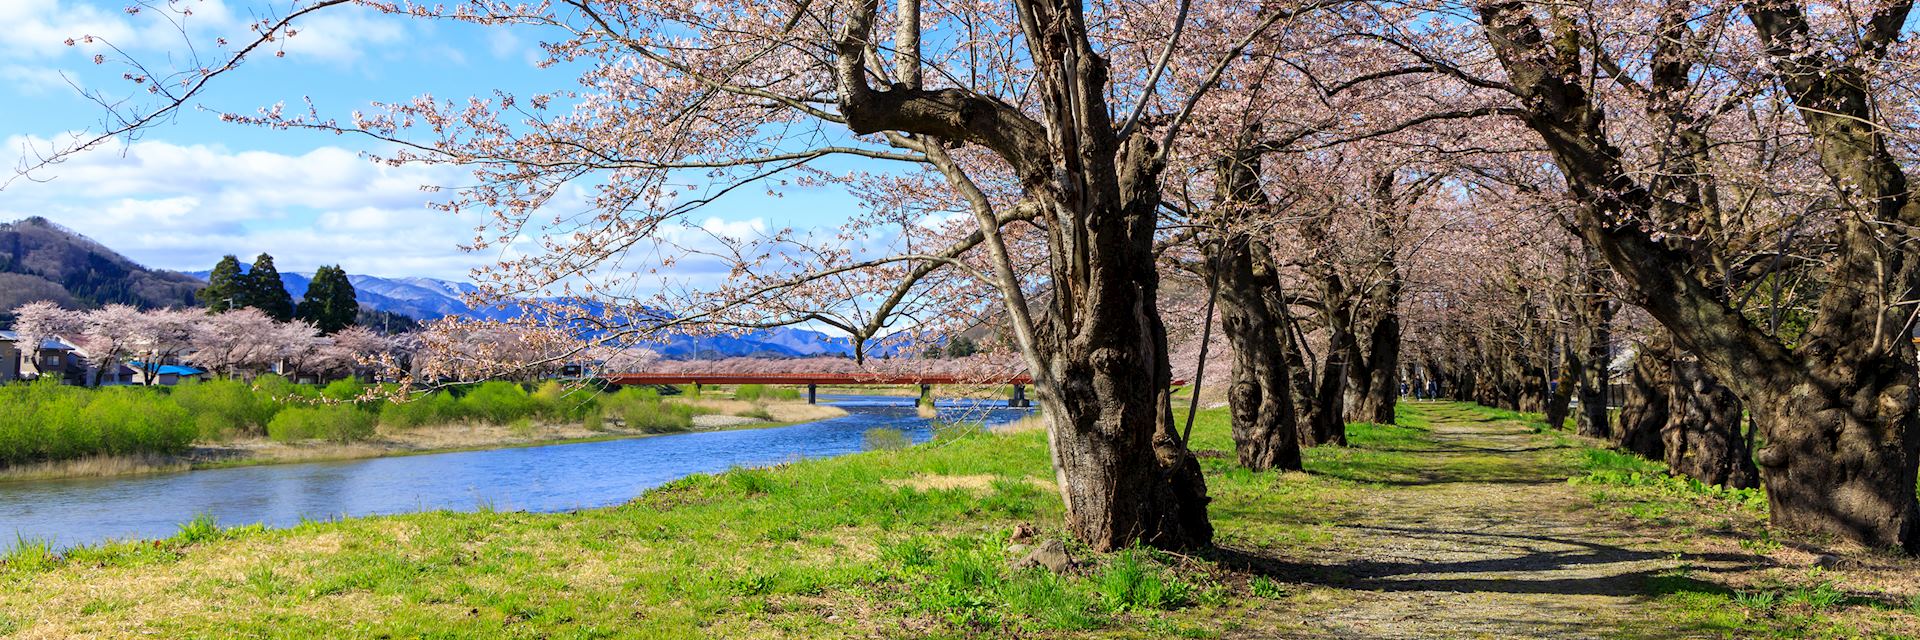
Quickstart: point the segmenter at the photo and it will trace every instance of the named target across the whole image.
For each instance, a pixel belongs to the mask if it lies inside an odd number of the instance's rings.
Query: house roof
[[[50,337],[43,340],[41,349],[46,350],[75,350],[77,347],[58,337]],[[17,332],[13,331],[0,331],[0,342],[19,342],[19,336]]]
[[[156,368],[154,372],[157,375],[166,375],[195,376],[205,374],[204,370],[188,366],[174,365],[161,365]],[[136,361],[128,361],[126,365],[138,371],[144,371],[145,367],[143,363]]]

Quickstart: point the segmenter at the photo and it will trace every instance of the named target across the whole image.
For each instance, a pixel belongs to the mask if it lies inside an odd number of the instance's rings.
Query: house
[[[159,365],[152,370],[153,380],[147,381],[147,365],[137,361],[128,361],[125,366],[133,373],[130,384],[146,384],[166,386],[172,386],[186,380],[207,380],[208,374],[205,370],[189,366],[170,364]]]
[[[0,374],[11,372],[11,376],[0,375],[0,381],[56,375],[66,384],[82,384],[87,380],[88,368],[83,355],[75,345],[59,337],[51,337],[43,340],[39,348],[29,352],[19,343],[20,337],[15,331],[0,331],[0,341],[9,346],[6,352],[9,365],[0,369]]]
[[[20,351],[14,346],[18,339],[17,334],[5,331],[0,331],[0,384],[20,379]]]

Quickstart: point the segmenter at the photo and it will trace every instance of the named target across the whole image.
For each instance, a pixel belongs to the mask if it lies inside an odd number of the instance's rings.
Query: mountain
[[[69,308],[91,308],[119,302],[145,308],[195,305],[194,293],[204,283],[183,273],[147,268],[78,233],[39,217],[33,217],[9,223],[0,223],[0,321],[11,322],[11,310],[27,302],[50,300]]]
[[[29,301],[50,300],[69,308],[92,308],[111,303],[125,303],[144,308],[198,306],[194,293],[205,284],[209,271],[178,272],[146,268],[87,237],[42,218],[35,217],[0,225],[0,327],[11,324],[11,310]],[[472,308],[462,297],[478,290],[473,284],[422,277],[384,277],[348,274],[363,311],[390,312],[423,321],[452,316],[506,319],[521,313],[515,306]],[[774,328],[730,336],[673,336],[645,345],[669,359],[712,359],[730,357],[790,358],[853,355],[850,339],[801,328]],[[305,294],[313,274],[284,271],[280,273],[286,289],[297,302]]]

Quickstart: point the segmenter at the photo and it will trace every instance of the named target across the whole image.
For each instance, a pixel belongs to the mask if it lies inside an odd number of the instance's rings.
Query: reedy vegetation
[[[286,443],[314,439],[348,442],[374,437],[379,428],[401,430],[426,426],[468,423],[506,425],[529,421],[552,423],[584,423],[595,429],[617,428],[630,432],[665,433],[691,430],[698,407],[664,401],[653,388],[622,388],[606,393],[547,381],[530,392],[523,384],[495,381],[408,397],[392,397],[393,389],[373,390],[354,380],[340,380],[323,387],[295,384],[277,376],[263,375],[250,382],[231,379],[189,382],[173,387],[119,387],[87,389],[45,380],[30,384],[0,385],[0,436],[0,467],[102,455],[181,454],[197,442],[217,442],[239,437],[266,437]],[[755,397],[783,397],[792,392],[758,390],[747,393]]]

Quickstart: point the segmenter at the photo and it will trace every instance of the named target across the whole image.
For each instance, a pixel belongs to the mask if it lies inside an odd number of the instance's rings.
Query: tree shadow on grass
[[[1651,588],[1650,578],[1672,572],[1669,566],[1647,566],[1652,561],[1669,558],[1672,554],[1634,549],[1550,535],[1451,531],[1420,528],[1368,526],[1344,526],[1340,527],[1411,539],[1447,540],[1474,539],[1473,550],[1482,557],[1430,561],[1415,559],[1357,559],[1328,563],[1311,563],[1285,559],[1256,550],[1219,547],[1212,552],[1215,560],[1225,566],[1287,582],[1372,591],[1410,591],[1628,596],[1660,595]],[[1758,558],[1743,554],[1707,554],[1687,556],[1689,562],[1748,563]],[[1703,588],[1710,583],[1695,580]],[[1608,565],[1621,565],[1617,571]],[[1541,545],[1560,548],[1541,549]]]

